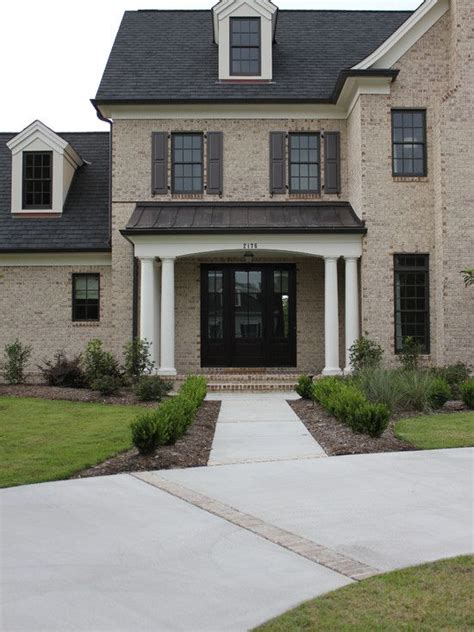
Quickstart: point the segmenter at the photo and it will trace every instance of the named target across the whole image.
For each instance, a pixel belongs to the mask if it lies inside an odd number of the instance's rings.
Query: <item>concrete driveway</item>
[[[353,582],[351,576],[366,569],[369,573],[472,552],[472,478],[473,450],[457,450],[375,455],[222,466],[144,475],[146,481],[127,475],[14,488],[1,491],[2,539],[2,631],[40,631],[123,632],[158,631],[222,632],[246,630],[307,599]]]

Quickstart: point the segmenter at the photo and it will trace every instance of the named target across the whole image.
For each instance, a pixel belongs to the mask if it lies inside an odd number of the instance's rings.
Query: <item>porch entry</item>
[[[202,265],[201,270],[201,367],[296,367],[296,273],[294,265],[263,264],[257,265]]]

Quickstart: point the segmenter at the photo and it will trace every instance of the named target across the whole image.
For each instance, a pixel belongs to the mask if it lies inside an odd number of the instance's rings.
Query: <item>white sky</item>
[[[0,73],[3,88],[0,100],[0,131],[12,132],[19,131],[35,119],[39,119],[56,131],[108,130],[108,125],[99,121],[89,100],[94,97],[124,10],[149,9],[205,9],[215,5],[215,0],[0,0],[0,23],[3,27],[0,42]],[[358,9],[413,10],[421,4],[421,0],[274,0],[281,9]]]

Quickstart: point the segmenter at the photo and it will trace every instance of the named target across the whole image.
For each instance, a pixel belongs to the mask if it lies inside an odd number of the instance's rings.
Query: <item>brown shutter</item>
[[[223,132],[209,132],[207,136],[207,193],[210,194],[217,195],[222,194],[223,190]]]
[[[286,192],[286,163],[285,159],[286,135],[284,132],[270,132],[270,192],[276,194],[281,194]]]
[[[152,134],[152,190],[153,194],[168,194],[168,133],[157,132]]]
[[[340,132],[326,132],[324,136],[325,140],[325,193],[332,194],[340,193]]]

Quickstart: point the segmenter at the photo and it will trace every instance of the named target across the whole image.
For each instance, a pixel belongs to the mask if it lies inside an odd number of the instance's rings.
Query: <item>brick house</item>
[[[126,11],[93,104],[100,118],[110,123],[110,133],[56,133],[37,121],[18,134],[0,134],[0,348],[17,337],[34,348],[32,366],[62,349],[69,355],[79,353],[89,339],[99,337],[116,355],[133,335],[149,339],[159,373],[166,376],[226,368],[246,368],[336,374],[348,368],[348,350],[362,330],[384,347],[386,360],[394,365],[405,335],[416,336],[430,365],[473,361],[473,294],[464,288],[460,271],[473,263],[474,148],[473,0],[427,0],[414,12],[326,11],[280,10],[268,0],[222,0],[210,11]]]

